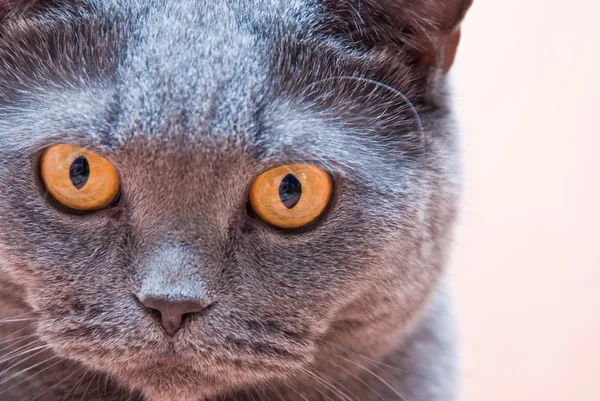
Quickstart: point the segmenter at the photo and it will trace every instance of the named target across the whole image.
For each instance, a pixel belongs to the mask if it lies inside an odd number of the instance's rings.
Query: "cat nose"
[[[201,312],[209,306],[205,301],[189,298],[169,298],[157,296],[143,296],[140,300],[143,305],[148,309],[159,315],[161,324],[165,331],[171,336],[181,329],[185,320],[192,314]]]

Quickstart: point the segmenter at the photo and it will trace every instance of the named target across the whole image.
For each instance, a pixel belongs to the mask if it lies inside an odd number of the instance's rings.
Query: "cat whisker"
[[[46,352],[46,348],[41,350],[27,357],[14,362],[5,367],[0,373],[1,374],[12,369],[15,367],[20,365],[26,361],[44,352]]]
[[[33,321],[37,320],[37,317],[33,316],[34,317],[29,317],[27,316],[33,313],[38,313],[36,312],[28,312],[22,314],[11,316],[7,316],[0,318],[0,327],[6,325],[4,324],[13,323],[24,322]]]
[[[3,317],[0,320],[1,321],[5,319],[10,319],[19,318],[30,314],[37,313],[37,311],[30,311],[21,314],[10,316]]]
[[[90,381],[80,400],[80,401],[84,401],[86,395],[88,391],[91,386],[91,385],[98,374],[99,373],[95,373],[90,380]]]
[[[0,381],[0,385],[6,384],[17,377],[35,368],[56,358],[56,356],[53,356],[49,358],[32,366],[22,370],[5,379]],[[31,376],[30,376],[16,384],[1,392],[0,393],[1,394],[13,388],[14,388],[28,380],[36,376],[42,372],[54,366],[60,362],[60,361],[52,365]]]
[[[334,383],[350,394],[355,399],[357,400],[361,398],[359,397],[358,397],[349,389],[344,385],[337,380],[331,377],[327,376],[322,372],[320,372],[321,374],[319,375],[323,378],[327,378]]]
[[[369,389],[380,399],[384,401],[385,401],[383,397],[374,389],[364,381],[361,379],[356,375],[333,361],[323,357],[316,355],[319,358],[325,360],[325,361],[334,365],[341,370],[353,377]]]
[[[314,390],[316,391],[329,401],[333,401],[332,398],[327,395],[322,391],[316,387],[314,386],[309,382],[308,383],[305,383]],[[305,374],[309,375],[310,371],[309,373],[306,369],[302,369],[302,370]]]
[[[272,392],[276,394],[281,401],[285,401],[284,399],[279,392],[278,392],[270,386],[269,385],[269,384],[265,382],[265,384],[271,391]]]
[[[398,371],[402,373],[406,373],[411,374],[409,371],[386,364],[350,350],[339,345],[325,340],[321,341],[336,348],[343,352],[360,358],[364,360],[372,363],[378,365]]]
[[[246,390],[246,393],[248,397],[249,397],[251,401],[257,401],[253,394],[254,390]],[[257,396],[259,395],[257,394],[256,394]],[[262,401],[262,399],[260,400]]]
[[[65,396],[62,401],[66,401],[66,398],[77,388],[84,378],[87,375],[88,371],[85,371],[80,378],[75,384],[72,388]]]
[[[47,347],[47,345],[35,346],[41,343],[41,341],[27,344],[14,350],[0,358],[0,363],[5,363],[9,361],[27,354]],[[32,348],[27,349],[31,346]]]
[[[323,378],[318,375],[314,372],[309,371],[305,369],[303,369],[304,372],[315,379],[323,385],[330,390],[341,399],[344,400],[344,399],[352,401],[354,400],[338,388],[333,385]]]
[[[409,107],[414,117],[418,124],[419,133],[421,138],[421,146],[425,149],[426,137],[423,123],[418,111],[412,102],[400,90],[382,82],[372,79],[364,77],[348,76],[336,76],[334,77],[330,77],[318,80],[308,85],[301,90],[298,94],[303,94],[313,87],[323,82],[335,80],[352,80],[364,83],[370,83],[393,93],[404,101]]]
[[[306,401],[309,401],[306,397],[290,385],[284,381],[280,382],[297,394],[303,399]]]
[[[350,354],[360,358],[365,361],[371,364],[372,367],[377,369],[393,380],[397,380],[398,379],[385,370],[383,367],[394,368],[394,367],[386,365],[377,361],[362,355],[348,351]],[[411,374],[410,372],[399,368],[394,369],[404,374]],[[333,356],[339,357],[339,355],[324,349],[321,350]],[[330,343],[328,344],[335,345]],[[417,376],[419,375],[414,375]]]
[[[104,383],[103,390],[103,394],[107,394],[109,386],[108,387],[109,381],[109,377],[110,376],[106,375],[104,377]]]
[[[133,392],[125,401],[131,401],[135,395]]]
[[[18,344],[22,343],[27,339],[25,338],[21,338],[23,339],[15,340],[13,343],[2,348],[0,348],[0,355],[3,351],[8,350],[10,350],[9,353],[17,351],[18,349],[11,350],[10,349],[15,347]],[[41,342],[40,340],[37,340],[32,343],[28,343],[21,347],[27,347],[28,345],[32,345]]]
[[[17,334],[17,332],[14,333],[1,339],[0,340],[0,344],[3,344],[13,342],[19,342],[29,338],[35,337],[35,334],[32,334],[21,336],[14,338],[8,338],[15,334]],[[18,330],[21,331],[23,330]]]
[[[101,395],[101,391],[100,384],[101,377],[99,374],[96,378],[96,393],[97,395]]]
[[[406,401],[406,399],[390,384],[385,380],[375,373],[366,367],[363,366],[347,358],[338,355],[332,354],[330,354],[336,357],[340,358],[364,370],[372,375],[383,384],[387,387],[398,396],[401,400]]]
[[[18,318],[14,319],[1,319],[0,322],[1,324],[19,322],[27,321],[38,320],[35,318]]]
[[[261,386],[260,390],[267,401],[271,401],[270,399],[262,387]]]
[[[338,345],[334,343],[323,340],[323,342],[336,348],[345,353],[355,356],[364,360],[371,363],[377,367],[388,376],[393,378],[394,377],[382,368],[390,369],[401,373],[410,375],[424,379],[434,384],[434,380],[424,375],[415,373],[408,370],[399,368],[373,359]],[[322,350],[332,355],[336,355],[324,349]],[[447,401],[451,400],[446,394],[445,397]]]
[[[28,325],[15,331],[0,338],[0,342],[1,344],[3,340],[8,339],[16,334],[28,329],[29,328],[31,327],[31,324]]]
[[[38,399],[49,391],[61,384],[85,368],[82,367],[77,370],[66,377],[52,386],[45,390],[40,394],[30,401],[34,401]],[[75,363],[74,363],[68,368],[70,369]]]
[[[253,395],[252,397],[251,390],[250,392],[247,388],[245,391],[246,398],[245,396],[246,400],[248,400],[255,401]]]

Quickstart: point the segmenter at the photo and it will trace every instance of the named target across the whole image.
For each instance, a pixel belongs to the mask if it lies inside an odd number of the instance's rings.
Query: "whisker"
[[[0,349],[0,354],[4,351],[8,349],[13,348],[17,344],[21,343],[26,339],[24,338],[19,340],[14,342],[14,343],[4,347]],[[29,343],[23,346],[21,346],[21,348],[28,347],[26,346],[41,342],[40,340],[36,340],[35,342]],[[18,350],[17,348],[16,350],[10,351],[8,352],[14,352]]]
[[[72,392],[77,388],[84,378],[87,375],[88,371],[85,371],[78,381],[75,384],[72,388],[65,396],[62,401],[66,401],[66,399],[69,395]]]
[[[26,330],[31,327],[31,324],[12,332],[12,333],[5,336],[1,338],[0,339],[0,343],[6,339],[7,339],[10,337],[14,336],[14,335],[23,331]]]
[[[0,381],[0,385],[6,384],[8,382],[14,379],[22,374],[35,368],[53,359],[58,358],[55,356],[53,356],[46,359],[45,360],[34,365],[26,368],[12,375],[11,376]],[[20,363],[17,364],[12,366],[14,369],[14,367],[19,365]],[[5,370],[5,372],[9,372],[9,370]],[[40,353],[45,351],[43,349]],[[36,355],[39,354],[38,352]]]
[[[0,323],[5,324],[3,323],[8,323],[19,322],[28,321],[37,320],[37,318],[20,318],[16,319],[0,319]]]
[[[326,380],[318,375],[314,372],[313,372],[303,369],[305,372],[325,386],[327,388],[333,391],[333,393],[342,399],[346,399],[352,401],[354,400],[334,385],[330,383]]]
[[[323,378],[318,375],[314,372],[311,372],[305,369],[302,369],[302,371],[314,379],[319,383],[325,387],[327,389],[331,391],[333,390],[333,393],[343,400],[348,397],[341,397],[338,389],[336,388],[328,382]],[[313,388],[319,392],[322,395],[329,400],[333,401],[334,400],[325,393],[318,388],[317,388],[313,386]]]
[[[367,357],[352,353],[354,355],[370,363],[372,367],[377,369],[393,380],[398,380],[398,378],[393,376],[393,375],[386,371],[386,370],[382,368],[385,367],[394,368],[391,366],[389,366],[382,363],[379,363],[376,361]],[[398,368],[396,370],[404,374],[411,374],[411,373],[405,370]],[[325,352],[333,356],[338,356],[338,355],[329,351],[325,349],[321,349]],[[329,362],[333,363],[333,361]],[[419,375],[414,375],[417,376]]]
[[[264,388],[261,387],[260,390],[263,394],[263,395],[265,398],[266,399],[269,401],[271,401],[270,398],[270,396],[269,398],[264,389]]]
[[[376,80],[364,77],[348,76],[335,76],[321,79],[308,85],[298,93],[302,95],[314,86],[315,86],[326,81],[339,80],[352,80],[364,83],[369,83],[390,91],[401,98],[409,107],[418,124],[419,133],[421,137],[421,146],[425,149],[426,137],[423,123],[418,111],[412,102],[400,90],[389,85]]]
[[[256,398],[255,399],[253,392],[254,394],[254,389],[252,390],[246,390],[246,392],[251,401],[257,401]],[[256,394],[257,396],[259,395],[257,394]],[[262,399],[260,400],[262,401]]]
[[[322,341],[348,354],[355,356],[371,363],[375,365],[383,372],[389,376],[393,378],[393,376],[381,368],[383,367],[409,375],[427,380],[431,383],[434,383],[434,380],[427,376],[409,371],[405,369],[400,368],[386,364],[345,348],[333,343],[324,340]],[[330,354],[335,356],[336,355],[326,350],[324,351]],[[449,396],[445,396],[446,399],[449,400]]]
[[[32,343],[34,344],[28,344],[15,350],[8,354],[3,356],[4,357],[0,359],[0,363],[5,363],[9,361],[27,354],[47,347],[45,344],[37,347],[35,347],[28,349],[27,348],[35,345],[37,343]]]
[[[100,388],[100,384],[101,376],[99,375],[97,375],[96,380],[96,393],[97,395],[101,395]]]
[[[21,341],[28,338],[35,337],[35,334],[30,334],[28,335],[22,336],[15,338],[6,338],[10,336],[7,336],[2,339],[0,339],[0,344],[4,344],[10,342],[16,341],[19,340]],[[18,332],[16,332],[11,335],[11,336],[17,333]],[[21,331],[23,330],[18,330]]]
[[[338,355],[332,354],[330,355],[343,359],[352,364],[366,371],[372,375],[376,378],[383,384],[395,393],[401,400],[406,401],[406,400],[395,388],[382,378],[378,375],[367,368],[347,358]]]
[[[373,392],[377,397],[383,401],[385,401],[385,399],[374,389],[371,386],[361,379],[359,377],[335,362],[326,358],[315,355],[316,356],[334,365],[341,370],[353,377]]]
[[[37,313],[36,311],[30,311],[28,312],[16,315],[10,316],[2,317],[2,319],[0,319],[0,322],[3,319],[7,319],[20,318],[20,317],[28,315],[28,314]]]
[[[26,361],[46,351],[46,349],[43,349],[23,359],[21,359],[12,363],[13,364],[8,364],[5,368],[0,371],[0,374],[7,372],[15,367],[20,365]]]
[[[18,386],[23,383],[40,374],[45,371],[62,362],[63,361],[59,361],[49,366],[30,376],[25,379],[6,389],[0,392],[0,394],[2,394]],[[53,356],[40,363],[37,364],[32,367],[27,369],[28,370],[38,366],[51,360],[57,358],[56,356]],[[16,377],[20,374],[24,373],[24,371],[22,371],[7,380],[6,380],[1,383],[0,384],[3,384]]]
[[[103,392],[102,394],[106,395],[108,391],[108,387],[109,377],[108,375],[105,375],[104,380],[105,378],[103,388],[102,390]]]
[[[357,400],[361,397],[357,397],[350,389],[340,382],[332,377],[327,375],[323,372],[320,371],[320,377],[324,379],[329,379],[333,384],[337,385],[347,392]]]
[[[31,400],[32,401],[34,401],[38,399],[49,391],[61,384],[77,373],[84,369],[82,367],[80,368],[66,377],[62,380],[50,387],[40,394]],[[74,363],[68,368],[70,369],[75,363]]]
[[[297,394],[303,399],[306,401],[309,401],[306,397],[290,385],[288,384],[284,381],[282,381],[282,385],[283,384],[289,388]]]
[[[264,384],[271,390],[271,392],[275,393],[281,401],[285,401],[283,397],[282,397],[280,393],[273,389],[269,384],[265,382]]]
[[[80,400],[81,401],[83,401],[88,391],[91,386],[91,385],[98,374],[99,373],[95,373],[90,380],[90,381]]]
[[[252,401],[256,401],[253,396],[251,391],[247,389],[245,391],[246,395],[246,399],[248,399]]]
[[[407,371],[407,370],[392,366],[370,358],[368,357],[340,346],[334,343],[323,340],[323,342],[336,348],[344,352],[358,357],[374,364],[399,371],[403,373],[411,374],[411,372]]]
[[[334,400],[318,388],[314,386],[309,382],[306,383],[306,384],[321,395],[328,400],[332,401]],[[310,372],[305,369],[301,369],[305,374],[309,374]]]
[[[135,395],[135,394],[132,393],[126,401],[131,401]]]

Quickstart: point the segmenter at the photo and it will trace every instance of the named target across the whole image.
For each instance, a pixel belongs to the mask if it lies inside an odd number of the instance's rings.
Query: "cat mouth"
[[[217,396],[247,385],[252,385],[279,376],[285,371],[290,371],[283,366],[259,359],[244,359],[233,357],[228,358],[222,355],[196,355],[186,352],[171,350],[160,355],[146,356],[142,363],[131,363],[121,364],[114,373],[125,383],[143,393],[149,401],[178,400],[197,400]]]

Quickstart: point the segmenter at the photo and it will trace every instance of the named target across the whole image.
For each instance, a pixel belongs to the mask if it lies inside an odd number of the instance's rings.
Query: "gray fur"
[[[373,400],[441,401],[455,399],[453,335],[444,271],[459,194],[458,150],[436,39],[457,25],[470,1],[396,0],[361,1],[289,0],[0,1],[0,215],[0,315],[8,321],[0,326],[0,399],[4,401],[80,399],[84,401],[143,399],[150,401],[196,401],[204,399]],[[284,232],[258,221],[245,210],[249,186],[259,173],[277,165],[302,162],[317,164],[332,172],[335,184],[333,202],[320,221],[303,230]],[[57,206],[40,184],[37,172],[40,151],[54,143],[73,143],[98,151],[114,163],[122,179],[120,204],[91,214],[72,214]],[[213,306],[191,318],[172,340],[163,332],[157,320],[140,305],[137,295],[160,292],[201,297]]]

